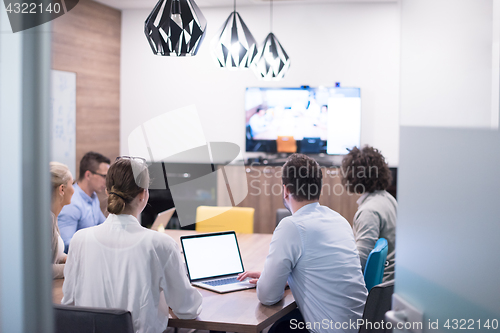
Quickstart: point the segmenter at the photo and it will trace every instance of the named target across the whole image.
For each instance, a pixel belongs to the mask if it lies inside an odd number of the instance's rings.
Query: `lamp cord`
[[[234,0],[234,12],[236,12],[236,0]]]
[[[273,0],[271,0],[270,3],[271,10],[270,11],[270,30],[272,34],[273,26]]]

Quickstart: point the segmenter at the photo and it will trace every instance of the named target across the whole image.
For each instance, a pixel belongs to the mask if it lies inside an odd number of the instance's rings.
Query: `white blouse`
[[[64,252],[64,243],[60,235],[60,234],[57,235],[58,239],[58,245],[57,250],[56,263],[59,262],[60,262],[65,259],[66,255]]]
[[[201,312],[202,296],[196,289],[191,286],[188,280],[178,245],[170,236],[142,227],[134,216],[128,215],[110,215],[103,224],[78,231],[72,239],[64,272],[63,297],[62,304],[72,304],[79,306],[100,307],[126,309],[131,311],[135,331],[143,333],[164,332],[168,323],[168,305],[179,319],[194,319]]]

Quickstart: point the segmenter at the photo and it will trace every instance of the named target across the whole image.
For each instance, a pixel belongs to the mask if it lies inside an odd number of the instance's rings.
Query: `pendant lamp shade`
[[[229,16],[216,35],[212,42],[212,46],[214,54],[220,67],[231,68],[249,68],[250,66],[256,58],[258,53],[256,41],[239,14],[234,10]]]
[[[290,59],[286,52],[276,37],[273,33],[269,33],[264,41],[262,49],[259,53],[259,58],[254,64],[253,68],[257,76],[265,80],[281,80],[290,66]]]
[[[154,54],[165,56],[195,56],[204,38],[207,23],[205,18],[196,3],[192,0],[160,0],[146,20],[145,23],[145,33]]]

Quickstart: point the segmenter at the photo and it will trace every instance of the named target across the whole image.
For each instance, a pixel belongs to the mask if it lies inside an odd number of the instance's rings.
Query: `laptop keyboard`
[[[238,283],[241,281],[238,281],[236,277],[231,277],[233,278],[227,278],[215,280],[208,281],[202,282],[205,284],[212,286],[217,286],[229,284]]]

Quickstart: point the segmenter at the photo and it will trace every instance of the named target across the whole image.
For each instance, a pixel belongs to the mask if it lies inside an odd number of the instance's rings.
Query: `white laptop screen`
[[[191,281],[200,279],[240,273],[244,271],[235,233],[227,233],[189,237],[182,237],[182,245],[187,267]]]

